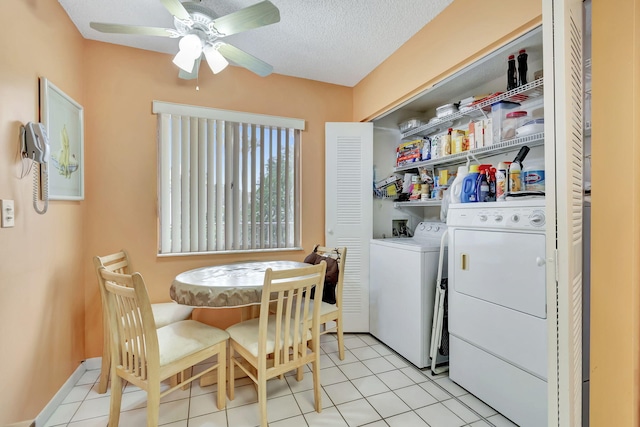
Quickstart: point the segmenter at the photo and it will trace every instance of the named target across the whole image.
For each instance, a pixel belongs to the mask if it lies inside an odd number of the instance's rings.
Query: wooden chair
[[[190,319],[193,309],[192,307],[172,303],[157,303],[151,305],[156,327],[159,328],[175,322]],[[100,291],[102,303],[103,317],[103,347],[100,378],[98,389],[99,394],[105,393],[108,385],[110,369],[110,354],[109,347],[110,339],[103,287],[100,285]],[[129,258],[126,251],[122,250],[119,252],[103,256],[98,256],[94,257],[94,266],[100,283],[99,269],[102,267],[109,271],[124,274],[131,274]]]
[[[347,251],[347,247],[331,248],[317,245],[314,249],[318,254],[325,256],[329,256],[337,260],[339,268],[339,275],[335,291],[336,295],[336,304],[334,305],[321,301],[320,316],[320,322],[322,326],[321,334],[336,332],[338,341],[339,359],[343,361],[345,357],[344,348],[343,325],[342,306],[343,308],[343,284]],[[327,329],[327,323],[333,321],[336,325]]]
[[[315,410],[321,413],[319,336],[320,332],[320,304],[311,309],[311,288],[316,285],[316,292],[321,292],[324,285],[326,265],[324,261],[317,265],[300,268],[274,271],[268,268],[265,274],[261,303],[260,317],[233,325],[227,328],[230,338],[229,383],[229,399],[234,400],[234,367],[238,365],[257,385],[261,427],[267,427],[267,380],[312,363]],[[275,301],[275,314],[269,314],[270,300]]]
[[[193,320],[185,320],[173,323],[157,329],[144,281],[139,272],[132,275],[113,273],[103,267],[99,268],[100,284],[104,290],[111,340],[111,379],[112,383],[109,422],[108,427],[118,426],[121,407],[123,379],[139,387],[147,392],[147,427],[157,427],[159,420],[159,406],[161,397],[216,369],[218,378],[217,407],[222,410],[226,404],[226,352],[228,337],[227,332]],[[217,355],[217,362],[200,373],[189,377],[161,393],[161,381],[176,375],[192,366],[212,357]]]

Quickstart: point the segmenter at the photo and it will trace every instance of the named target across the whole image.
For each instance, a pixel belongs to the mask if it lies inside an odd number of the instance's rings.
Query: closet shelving
[[[543,78],[540,78],[510,91],[491,97],[482,101],[470,108],[442,117],[435,121],[417,127],[402,134],[402,139],[408,138],[415,135],[422,136],[426,136],[441,131],[443,127],[443,123],[452,123],[464,117],[478,117],[484,115],[486,110],[491,111],[491,105],[501,101],[521,102],[525,100],[538,97],[543,95]]]
[[[484,115],[491,109],[491,105],[497,102],[503,101],[522,102],[526,100],[538,97],[543,95],[543,77],[525,85],[482,101],[470,108],[442,117],[438,121],[425,124],[402,134],[403,139],[417,135],[425,136],[442,131],[444,126],[448,127],[455,122],[466,117],[472,118]],[[544,145],[544,132],[521,137],[500,141],[499,143],[477,148],[462,152],[432,159],[408,164],[394,168],[395,173],[414,170],[420,167],[426,167],[430,169],[460,165],[470,160],[474,161],[496,155],[512,151],[525,145],[529,147]],[[425,201],[416,201],[394,202],[394,208],[409,206],[416,207],[438,206],[441,204],[441,200],[429,200]]]
[[[500,141],[500,143],[474,149],[446,156],[409,164],[394,168],[394,172],[400,172],[415,169],[419,167],[434,166],[448,166],[465,163],[469,158],[474,159],[480,159],[510,151],[525,145],[532,147],[544,144],[544,133],[539,133],[517,138]]]
[[[511,151],[522,146],[534,147],[544,144],[544,133],[538,133],[517,138],[501,141],[500,143],[463,152],[435,159],[414,163],[400,167],[395,168],[395,172],[401,172],[425,166],[433,167],[448,166],[465,163],[470,158],[476,160]],[[417,201],[395,202],[393,207],[414,206],[439,206],[442,200],[429,200],[427,201]]]

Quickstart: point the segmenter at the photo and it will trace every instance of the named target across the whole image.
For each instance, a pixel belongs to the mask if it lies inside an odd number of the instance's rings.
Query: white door
[[[347,247],[347,256],[345,268],[343,296],[344,332],[369,332],[369,243],[372,236],[373,123],[326,123],[325,132],[326,155],[325,160],[325,245],[331,247]]]
[[[583,7],[581,0],[569,0],[561,1],[543,0],[543,15],[545,107],[545,149],[547,209],[547,252],[548,263],[555,264],[554,268],[547,268],[548,351],[549,361],[548,385],[549,409],[548,426],[581,426],[582,361],[581,336],[582,314],[582,219],[583,194],[582,185],[583,157]]]

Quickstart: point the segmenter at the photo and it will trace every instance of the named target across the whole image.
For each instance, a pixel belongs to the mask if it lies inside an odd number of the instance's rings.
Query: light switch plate
[[[0,224],[2,228],[14,227],[15,223],[15,219],[14,200],[8,200],[4,199],[6,200],[1,200],[0,206],[1,212],[1,224]]]

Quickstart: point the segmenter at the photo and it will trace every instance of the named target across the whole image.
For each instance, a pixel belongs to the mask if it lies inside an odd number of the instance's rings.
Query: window
[[[159,140],[159,254],[186,254],[235,251],[258,251],[300,248],[300,132],[305,128],[303,120],[173,104],[154,101],[153,112],[158,114]]]

